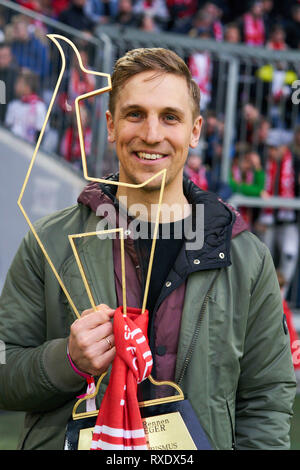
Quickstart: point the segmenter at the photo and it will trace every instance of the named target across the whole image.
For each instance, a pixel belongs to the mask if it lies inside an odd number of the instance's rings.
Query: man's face
[[[158,74],[153,71],[147,71],[134,76],[127,81],[117,96],[114,116],[107,110],[108,141],[115,142],[120,168],[120,181],[135,184],[142,183],[163,169],[167,169],[166,185],[171,184],[178,185],[180,191],[182,187],[182,174],[189,147],[193,148],[197,147],[201,129],[202,117],[197,117],[194,121],[192,113],[193,106],[185,78],[172,74]],[[160,188],[162,178],[157,178],[144,188],[148,190],[156,190]]]

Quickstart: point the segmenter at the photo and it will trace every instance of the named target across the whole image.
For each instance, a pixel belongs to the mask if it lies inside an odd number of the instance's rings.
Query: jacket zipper
[[[208,301],[209,296],[212,290],[218,275],[219,275],[220,270],[216,275],[212,282],[210,287],[206,295],[200,311],[200,313],[194,335],[193,336],[190,347],[184,362],[177,384],[180,385],[191,358],[194,351],[195,345],[200,331],[201,325]],[[231,426],[232,440],[232,450],[236,449],[233,426],[232,420],[229,407],[227,400],[226,399],[227,413],[228,411]]]
[[[226,403],[227,411],[229,416],[231,428],[232,438],[232,449],[230,450],[236,450],[235,439],[234,429],[233,426],[233,422],[232,418],[228,401],[226,399]]]
[[[180,374],[177,382],[179,386],[180,385],[190,361],[195,347],[196,341],[198,337],[201,326],[208,301],[209,296],[212,290],[217,277],[218,276],[220,271],[216,274],[216,275],[212,282],[210,287],[209,290],[208,290],[201,308],[194,334],[187,354]]]

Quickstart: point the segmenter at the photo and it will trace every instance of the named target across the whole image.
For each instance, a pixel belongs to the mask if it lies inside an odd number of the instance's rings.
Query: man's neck
[[[127,208],[129,214],[141,220],[155,222],[160,194],[160,190],[156,190],[150,191],[143,188],[138,188],[138,189],[119,186],[117,192],[116,196],[122,206]],[[183,192],[182,183],[179,188],[175,191],[168,186],[165,187],[160,208],[160,223],[165,223],[174,222],[183,219],[189,215],[191,211],[187,200]]]

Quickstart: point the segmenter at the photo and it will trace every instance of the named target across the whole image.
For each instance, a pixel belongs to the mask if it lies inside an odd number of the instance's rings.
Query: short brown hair
[[[115,65],[112,77],[112,89],[109,95],[109,110],[113,116],[115,111],[116,98],[119,91],[128,79],[139,73],[152,70],[161,73],[169,73],[184,77],[186,80],[193,105],[193,118],[195,119],[200,113],[200,90],[197,84],[192,78],[190,71],[184,60],[179,57],[175,52],[162,48],[139,48],[127,52],[124,56],[118,59]]]

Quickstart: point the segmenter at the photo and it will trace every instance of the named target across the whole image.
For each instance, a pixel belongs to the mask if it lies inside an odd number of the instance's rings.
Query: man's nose
[[[144,121],[143,123],[141,136],[142,140],[148,144],[152,145],[162,141],[163,139],[163,130],[162,125],[160,122],[159,117],[153,116],[148,116]]]

